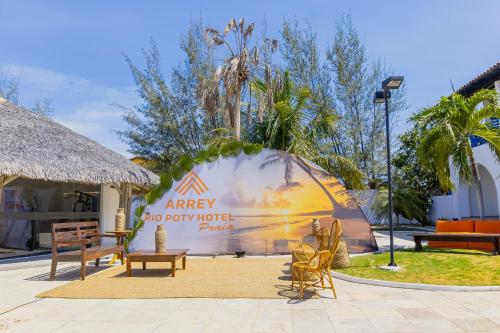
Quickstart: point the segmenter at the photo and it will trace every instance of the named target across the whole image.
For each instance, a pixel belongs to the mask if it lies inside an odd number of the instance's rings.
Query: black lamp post
[[[389,266],[396,266],[394,258],[393,224],[393,217],[392,186],[391,158],[390,145],[390,135],[389,112],[388,100],[391,96],[390,91],[392,89],[398,89],[401,85],[404,79],[404,76],[391,76],[383,81],[382,86],[383,91],[376,91],[374,98],[374,103],[380,104],[385,102],[386,128],[386,140],[387,162],[388,184],[389,217],[390,233],[390,261]]]

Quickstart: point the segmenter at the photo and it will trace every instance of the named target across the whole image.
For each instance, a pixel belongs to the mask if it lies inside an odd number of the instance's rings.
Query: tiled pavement
[[[132,300],[92,300],[38,299],[33,297],[38,293],[68,281],[46,282],[48,266],[37,267],[4,271],[0,271],[0,312],[7,312],[0,315],[0,331],[11,332],[87,332],[218,332],[363,332],[500,332],[500,292],[440,292],[409,290],[357,284],[336,280],[339,298],[334,300],[329,292],[322,292],[323,298],[296,302],[285,299],[184,299]],[[77,277],[78,266],[61,265],[61,270],[68,270],[67,280]]]

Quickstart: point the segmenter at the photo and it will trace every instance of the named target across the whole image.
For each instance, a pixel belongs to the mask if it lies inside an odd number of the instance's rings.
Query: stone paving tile
[[[475,306],[496,305],[486,297],[487,292],[478,293],[474,292],[436,292],[446,298],[451,300],[460,306]],[[497,297],[500,297],[500,294],[497,294]]]
[[[500,332],[500,325],[490,320],[483,318],[467,318],[465,319],[454,319],[453,321],[457,326],[461,328],[465,331],[488,332],[496,332],[496,333]]]
[[[262,299],[260,302],[260,306],[259,304],[260,309],[291,309],[291,304],[290,304],[288,299]],[[229,304],[232,300],[228,300]]]
[[[41,315],[30,316],[30,320],[34,320],[42,322],[47,321],[70,321],[81,316],[83,310],[79,308],[67,307],[63,308],[39,308],[48,311]],[[19,309],[12,312],[17,315]],[[30,308],[31,311],[37,308]]]
[[[125,323],[116,323],[111,326],[107,328],[105,333],[123,333],[127,332],[142,333],[150,333],[154,331],[159,325],[160,324],[154,323],[132,323],[129,322]]]
[[[500,317],[500,306],[488,305],[483,305],[481,306],[466,306],[467,309],[481,316],[489,319],[496,318]]]
[[[100,332],[105,332],[112,327],[112,323],[92,322],[79,322],[71,321],[66,323],[58,328],[50,332],[59,333],[79,333]]]
[[[45,298],[43,299],[37,299],[40,300],[27,306],[36,307],[44,307],[44,306],[52,308],[59,308],[59,309],[67,307],[77,308],[84,309],[92,309],[100,307],[109,300],[89,299],[72,299],[50,298]]]
[[[477,296],[487,300],[492,303],[498,306],[500,306],[500,292],[494,292],[486,293],[482,292],[484,293],[475,293],[474,296]]]
[[[413,293],[413,297],[428,307],[461,307],[464,305],[463,304],[455,301],[443,296],[436,293],[437,294],[430,294],[426,293],[421,295],[417,293]]]
[[[335,319],[332,323],[334,328],[336,332],[347,333],[361,333],[376,332],[376,328],[369,320],[357,319],[349,319],[347,320],[342,320],[336,321]]]
[[[213,323],[209,324],[204,328],[203,333],[236,333],[234,332],[243,333],[252,333],[253,331],[253,325],[249,324],[230,324]]]
[[[128,310],[132,310],[143,309],[146,302],[146,300],[142,299],[113,299],[111,300],[103,300],[101,306],[100,304],[100,308],[108,308],[115,309]]]
[[[168,333],[172,332],[179,333],[204,333],[204,331],[205,325],[201,324],[174,324],[170,323],[166,324],[165,323],[157,326],[153,331],[153,333]],[[127,332],[129,331],[125,331],[123,333]]]
[[[12,327],[17,326],[23,323],[29,321],[15,318],[6,318],[2,317],[1,319],[0,317],[0,331],[5,331]]]
[[[100,322],[109,322],[113,323],[120,322],[134,315],[135,311],[131,310],[123,310],[116,308],[112,309],[108,308],[97,308],[99,309],[94,309],[86,311],[80,311],[79,315],[73,318],[74,321],[83,322],[91,322],[95,321]]]
[[[410,322],[418,329],[424,332],[429,333],[440,333],[447,332],[445,333],[462,332],[466,332],[460,328],[451,321],[446,319],[409,319]]]
[[[21,307],[6,313],[1,316],[2,319],[9,319],[32,320],[36,320],[40,318],[44,318],[45,316],[49,315],[53,312],[51,309],[43,308],[31,308]]]
[[[225,300],[221,300],[220,304],[218,305],[218,309],[224,310],[228,309],[251,310],[258,309],[261,305],[261,300],[259,299],[223,299]],[[283,301],[285,300],[278,300],[284,303],[287,303]]]
[[[366,317],[357,305],[346,302],[336,303],[338,304],[332,303],[326,305],[326,309],[330,320],[336,320],[357,319],[366,319]]]
[[[294,301],[290,302],[290,308],[293,309],[324,309],[325,305],[324,306],[325,302],[320,299],[306,299],[308,300],[300,301]]]
[[[407,296],[403,297],[405,298],[397,299],[392,299],[384,300],[384,304],[385,304],[392,307],[399,308],[428,308],[428,307],[418,300],[415,299]]]
[[[375,302],[358,302],[358,307],[368,319],[404,319],[404,316],[395,308],[390,307],[378,302],[374,303]]]
[[[377,332],[384,333],[417,333],[422,331],[415,327],[412,323],[405,319],[389,319],[391,320],[383,319],[370,319],[370,321],[375,327]]]
[[[67,323],[63,321],[46,321],[42,322],[38,321],[28,321],[12,327],[4,332],[7,333],[46,333],[53,332]]]
[[[242,324],[251,325],[255,322],[257,314],[258,308],[248,309],[234,309],[228,308],[223,310],[214,312],[212,317],[211,322],[225,324]]]
[[[409,319],[443,319],[443,317],[439,314],[433,310],[429,309],[413,308],[398,308],[397,311],[402,314],[404,318]]]
[[[374,293],[370,291],[365,292],[359,291],[355,291],[357,292],[350,292],[349,294],[350,298],[348,298],[352,301],[381,301],[383,300],[383,296],[377,293]]]
[[[298,322],[294,322],[293,327],[293,333],[309,333],[316,332],[327,333],[331,333],[335,332],[332,323],[329,321],[311,321],[313,322],[305,321],[302,321]]]
[[[188,299],[184,301],[180,305],[177,309],[180,310],[190,310],[209,309],[213,309],[217,307],[221,304],[222,300],[220,299],[210,299],[206,298],[198,299],[192,298],[194,299]]]
[[[186,300],[187,299],[180,299],[176,298],[174,299],[144,299],[139,308],[139,309],[144,310],[174,310],[178,309],[183,305]]]
[[[135,311],[127,317],[127,321],[130,322],[147,324],[150,323],[164,323],[168,321],[171,316],[170,310],[162,309],[146,309],[144,310],[137,310]]]
[[[264,320],[283,321],[287,321],[292,322],[292,310],[290,309],[260,309],[257,314],[256,320]]]
[[[167,310],[165,322],[170,323],[207,323],[211,321],[213,317],[213,310]]]
[[[293,333],[293,323],[290,321],[265,320],[256,320],[254,324],[254,328],[253,332],[258,333]]]
[[[444,318],[449,319],[459,319],[476,318],[480,318],[481,316],[477,313],[465,307],[461,308],[443,308],[435,307],[437,308],[433,308],[433,311],[437,313]],[[499,310],[498,308],[497,311]]]
[[[329,318],[327,312],[322,309],[292,309],[292,315],[294,324],[295,323],[300,322],[323,321],[329,321]]]
[[[500,326],[500,313],[494,316],[487,316],[486,318],[490,320]]]

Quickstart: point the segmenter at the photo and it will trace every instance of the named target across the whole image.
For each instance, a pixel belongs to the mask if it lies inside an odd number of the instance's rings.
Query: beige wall
[[[101,223],[100,228],[102,233],[107,231],[114,230],[115,222],[115,215],[119,206],[120,196],[118,191],[112,188],[110,184],[102,184],[101,187]],[[103,238],[103,244],[115,244],[115,240],[111,238]]]

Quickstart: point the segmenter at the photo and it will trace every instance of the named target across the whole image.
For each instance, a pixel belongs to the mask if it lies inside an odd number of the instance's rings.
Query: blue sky
[[[463,0],[379,1],[292,1],[233,1],[58,1],[0,0],[0,29],[2,36],[0,50],[0,71],[18,77],[21,94],[20,103],[27,106],[46,98],[53,100],[56,120],[114,150],[126,154],[126,147],[112,131],[122,128],[121,111],[115,104],[130,106],[139,104],[130,72],[121,54],[126,53],[138,64],[142,63],[141,48],[148,47],[151,36],[157,41],[162,57],[162,65],[166,71],[183,60],[179,47],[179,38],[186,30],[190,22],[201,15],[207,25],[222,29],[230,17],[243,18],[259,25],[266,18],[270,36],[277,36],[283,17],[294,18],[301,22],[308,21],[317,35],[320,48],[325,49],[332,41],[335,18],[340,14],[350,13],[354,23],[365,43],[370,56],[383,58],[393,69],[395,74],[405,75],[407,86],[407,98],[410,109],[402,116],[396,133],[403,131],[408,115],[420,108],[434,103],[439,97],[450,93],[450,78],[457,88],[500,60],[500,24],[498,20],[500,1],[494,0],[470,1]]]

